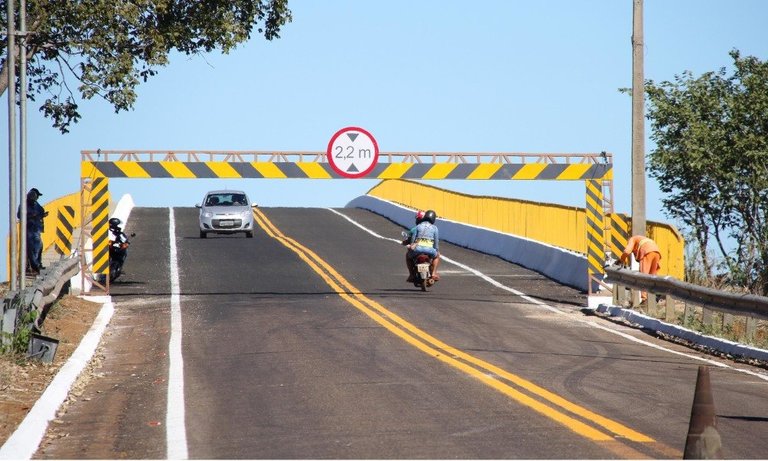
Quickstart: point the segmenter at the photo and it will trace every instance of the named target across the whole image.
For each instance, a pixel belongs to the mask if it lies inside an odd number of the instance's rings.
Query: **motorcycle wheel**
[[[120,276],[121,272],[121,268],[118,264],[114,264],[110,266],[109,276],[110,282],[114,281]]]
[[[427,290],[428,285],[427,284],[427,280],[423,279],[422,279],[420,285],[421,290],[424,292],[428,291]]]

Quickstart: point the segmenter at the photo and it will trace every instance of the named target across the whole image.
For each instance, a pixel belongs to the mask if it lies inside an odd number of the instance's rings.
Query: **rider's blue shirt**
[[[439,251],[439,236],[438,227],[426,221],[420,223],[410,230],[411,237],[410,242],[411,244],[416,243],[417,247],[435,248],[434,249]]]

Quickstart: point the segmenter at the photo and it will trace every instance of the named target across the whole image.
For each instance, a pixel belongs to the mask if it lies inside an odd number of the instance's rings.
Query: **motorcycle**
[[[428,288],[434,285],[435,281],[432,277],[431,270],[433,261],[429,254],[417,253],[410,259],[415,269],[413,286],[420,287],[422,291],[428,291]],[[403,231],[401,234],[403,238],[401,244],[405,246],[408,246],[410,242],[410,232]]]
[[[121,231],[117,234],[110,228],[109,253],[109,279],[110,283],[115,281],[122,273],[122,269],[127,256],[127,250],[130,245],[130,242],[127,235]],[[106,277],[101,275],[99,281],[102,283],[106,282]],[[131,233],[130,238],[135,237],[136,233]]]
[[[127,256],[127,250],[130,244],[126,237],[124,242],[116,241],[112,241],[110,244],[109,251],[110,265],[109,270],[110,282],[114,282],[121,274],[123,265]]]

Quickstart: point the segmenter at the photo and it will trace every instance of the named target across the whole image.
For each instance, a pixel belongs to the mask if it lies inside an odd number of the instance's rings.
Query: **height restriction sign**
[[[374,167],[378,161],[379,149],[376,141],[372,135],[364,129],[357,127],[346,127],[336,132],[329,142],[327,150],[327,158],[330,165],[338,174],[348,178],[359,178],[368,174]]]

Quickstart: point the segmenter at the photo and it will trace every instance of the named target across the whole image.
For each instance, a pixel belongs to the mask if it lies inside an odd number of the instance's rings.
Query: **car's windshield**
[[[247,200],[245,195],[240,193],[218,193],[208,195],[205,202],[205,206],[247,206]]]

